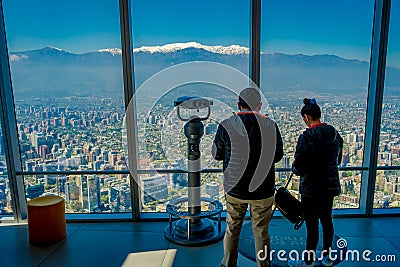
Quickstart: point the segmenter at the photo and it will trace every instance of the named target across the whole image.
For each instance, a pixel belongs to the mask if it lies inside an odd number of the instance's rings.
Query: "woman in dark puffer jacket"
[[[318,224],[320,219],[323,231],[323,252],[322,264],[325,266],[333,266],[329,256],[329,252],[331,248],[334,233],[331,213],[332,215],[333,198],[341,193],[338,169],[338,165],[341,164],[342,155],[343,139],[333,126],[321,122],[321,110],[315,99],[306,99],[304,99],[304,105],[301,110],[301,115],[305,123],[308,127],[299,137],[294,158],[293,168],[293,172],[297,175],[301,176],[300,183],[300,190],[301,198],[307,230],[306,250],[316,252],[319,236]],[[289,266],[315,266],[315,257],[310,256],[302,261],[289,261]]]

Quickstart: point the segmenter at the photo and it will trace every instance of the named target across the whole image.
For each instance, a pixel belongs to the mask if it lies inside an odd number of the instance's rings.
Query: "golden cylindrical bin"
[[[56,196],[43,196],[31,200],[27,202],[28,222],[28,226],[29,242],[34,245],[47,245],[65,239],[66,235],[65,201],[62,197]]]

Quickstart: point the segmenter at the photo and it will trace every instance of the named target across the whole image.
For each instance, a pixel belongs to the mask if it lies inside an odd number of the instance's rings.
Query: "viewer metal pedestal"
[[[187,246],[197,246],[210,244],[218,241],[223,238],[225,231],[222,227],[221,222],[221,213],[223,209],[221,202],[200,196],[201,176],[200,152],[199,147],[201,138],[204,133],[204,126],[202,121],[208,119],[212,102],[204,98],[190,97],[181,97],[174,103],[177,107],[178,117],[183,121],[187,121],[184,127],[185,136],[188,138],[188,197],[175,199],[171,201],[167,204],[166,210],[169,214],[169,223],[164,232],[165,237],[170,241],[177,244]],[[188,119],[182,118],[180,112],[180,108],[187,109],[197,109],[208,108],[208,116],[201,118],[197,116],[192,116]],[[178,219],[173,221],[174,216]]]
[[[223,208],[221,203],[219,201],[206,198],[201,198],[201,202],[205,202],[209,204],[209,206],[214,208],[215,210],[203,211],[198,214],[191,214],[186,211],[179,211],[178,208],[180,204],[188,202],[188,198],[180,198],[172,201],[167,205],[167,211],[169,214],[169,224],[166,228],[164,234],[167,239],[172,242],[180,245],[189,246],[194,246],[207,245],[218,241],[223,238],[225,231],[222,226],[221,221],[221,212]],[[178,220],[173,221],[174,216],[178,218]]]

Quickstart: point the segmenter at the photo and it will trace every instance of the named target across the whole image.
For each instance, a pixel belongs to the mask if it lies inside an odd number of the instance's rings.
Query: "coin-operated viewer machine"
[[[205,98],[188,96],[180,97],[173,103],[177,109],[177,114],[179,119],[186,122],[184,126],[184,133],[187,138],[188,182],[188,197],[179,198],[171,200],[167,205],[166,210],[169,214],[169,223],[164,232],[165,237],[171,242],[187,246],[198,246],[205,245],[216,242],[223,238],[225,230],[221,227],[221,214],[223,207],[220,201],[207,198],[201,196],[201,161],[200,142],[204,132],[204,126],[202,122],[210,117],[212,101]],[[206,117],[200,117],[196,115],[192,115],[187,118],[183,118],[181,113],[182,109],[192,110],[191,114],[194,113],[200,114],[200,109],[208,109]],[[177,221],[172,219],[177,217]]]

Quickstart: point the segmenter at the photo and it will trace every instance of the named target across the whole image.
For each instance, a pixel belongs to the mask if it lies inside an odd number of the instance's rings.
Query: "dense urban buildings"
[[[17,101],[16,108],[22,163],[25,171],[34,171],[105,170],[128,170],[126,152],[123,135],[124,106],[121,98],[68,97],[64,98]],[[38,175],[25,176],[26,192],[27,198],[31,199],[42,195],[55,194],[63,196],[66,200],[68,213],[127,212],[132,208],[128,174],[108,175],[68,175],[42,174]],[[139,169],[186,169],[186,141],[182,129],[182,123],[177,121],[171,106],[161,104],[152,110],[151,114],[143,114],[138,109],[138,121]],[[333,124],[340,132],[345,141],[342,166],[361,167],[363,158],[363,154],[366,102],[364,95],[354,97],[335,95],[316,95],[323,110],[323,121]],[[269,102],[269,115],[278,123],[284,139],[285,155],[283,159],[276,167],[281,168],[290,168],[298,135],[306,128],[300,118],[301,94],[286,95],[285,99],[280,99],[279,95],[266,92],[266,96]],[[142,203],[143,211],[165,211],[165,203],[172,198],[186,195],[187,178],[185,173],[141,175]],[[399,97],[386,97],[383,112],[378,166],[400,166]],[[400,189],[397,171],[378,171],[376,185],[374,207],[379,208],[400,207]],[[361,171],[348,171],[344,170],[340,172],[342,193],[335,201],[335,208],[359,208],[361,180]],[[212,159],[210,151],[213,138],[219,121],[225,118],[231,111],[231,106],[213,106],[213,118],[205,122],[205,134],[202,140],[202,168],[221,168],[220,164]],[[202,174],[202,196],[222,199],[222,173]],[[0,177],[0,206],[2,213],[11,213],[11,205],[4,153],[2,148],[2,177]],[[295,177],[288,188],[297,196],[299,179]],[[290,172],[277,172],[277,183],[283,183]],[[218,99],[232,104],[229,94]]]

